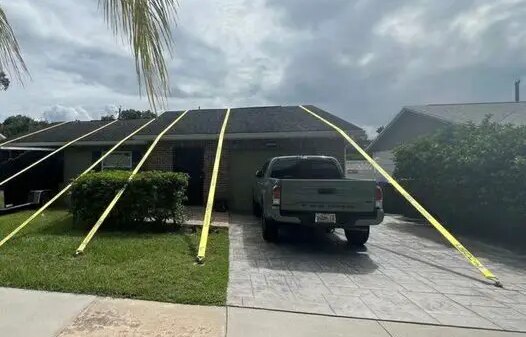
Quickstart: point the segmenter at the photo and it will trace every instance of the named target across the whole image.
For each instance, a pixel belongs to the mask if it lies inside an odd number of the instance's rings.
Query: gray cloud
[[[403,105],[476,101],[499,101],[512,99],[513,79],[526,74],[526,31],[523,24],[526,20],[526,0],[477,1],[384,0],[332,1],[297,0],[235,0],[221,1],[205,0],[198,3],[186,1],[181,4],[179,26],[176,30],[176,56],[169,64],[171,80],[170,108],[179,108],[306,103],[315,104],[370,130],[386,123]],[[0,96],[0,118],[13,113],[28,113],[41,118],[52,107],[61,106],[53,116],[61,116],[59,111],[83,109],[91,118],[111,106],[148,108],[144,96],[139,96],[133,61],[128,50],[111,36],[97,11],[96,0],[79,3],[66,0],[20,0],[3,4],[17,33],[34,80],[23,88],[15,85]],[[74,118],[74,112],[63,117]]]
[[[358,124],[376,126],[384,123],[404,105],[424,103],[440,103],[468,101],[510,100],[513,79],[525,74],[526,61],[522,57],[526,48],[526,35],[521,28],[526,17],[525,1],[391,1],[325,2],[321,7],[319,1],[286,1],[268,0],[268,3],[281,11],[283,23],[298,31],[308,31],[306,39],[289,50],[291,56],[282,81],[274,90],[267,93],[270,100],[298,102],[307,100],[311,103],[320,105]]]

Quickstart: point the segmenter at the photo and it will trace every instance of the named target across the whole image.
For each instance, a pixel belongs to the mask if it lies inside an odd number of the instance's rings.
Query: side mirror
[[[263,176],[263,172],[261,170],[257,170],[255,176],[258,178],[262,178]]]

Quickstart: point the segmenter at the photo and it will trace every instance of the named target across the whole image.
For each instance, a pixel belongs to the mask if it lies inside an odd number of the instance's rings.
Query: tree
[[[103,15],[113,34],[121,37],[130,44],[135,61],[135,66],[140,89],[144,85],[148,99],[153,110],[156,111],[158,106],[164,104],[169,91],[169,85],[168,72],[164,55],[166,51],[171,57],[174,44],[171,27],[175,24],[177,11],[177,0],[99,0],[99,5],[102,9]],[[0,70],[4,71],[22,81],[22,75],[30,73],[23,59],[19,45],[15,35],[1,6],[0,9]]]
[[[465,226],[473,226],[515,224],[523,225],[526,217],[526,149],[526,126],[503,125],[492,122],[487,117],[480,125],[470,123],[447,127],[432,135],[420,138],[412,142],[401,145],[394,151],[396,167],[394,174],[429,210],[450,223]]]
[[[8,79],[5,73],[6,72],[0,71],[0,90],[4,90],[4,91],[8,89],[10,82],[9,77]]]
[[[36,121],[29,117],[21,115],[17,115],[9,117],[4,120],[3,124],[0,124],[0,133],[4,134],[7,137],[12,137],[21,134],[34,131],[42,128],[50,124],[44,121]]]
[[[149,110],[143,111],[136,110],[132,109],[127,109],[119,112],[119,119],[127,120],[132,119],[151,119],[157,117],[157,115]]]
[[[115,120],[115,116],[111,115],[105,115],[107,116],[102,116],[101,119],[101,121],[113,121]]]

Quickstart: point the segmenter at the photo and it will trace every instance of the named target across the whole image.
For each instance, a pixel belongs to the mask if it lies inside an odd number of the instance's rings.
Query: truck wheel
[[[262,231],[262,235],[264,240],[268,242],[275,242],[278,240],[279,234],[279,230],[278,226],[275,221],[269,219],[264,216],[261,217]]]
[[[261,216],[262,212],[261,208],[258,203],[254,200],[252,200],[252,212],[254,216],[259,217]]]
[[[345,231],[345,235],[348,241],[351,245],[364,245],[368,240],[370,231],[370,227],[368,226],[366,227],[362,227],[354,229],[346,229]]]

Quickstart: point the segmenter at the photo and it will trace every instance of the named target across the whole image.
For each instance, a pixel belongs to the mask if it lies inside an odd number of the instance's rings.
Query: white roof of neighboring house
[[[368,147],[367,150],[374,152],[377,148],[377,144],[396,127],[398,118],[403,115],[420,115],[428,117],[446,124],[459,124],[471,122],[478,124],[482,122],[486,116],[490,116],[490,121],[503,124],[526,125],[526,102],[489,102],[487,103],[469,103],[447,104],[436,104],[405,106],[401,110]]]
[[[0,133],[0,140],[8,139],[7,138],[7,137]]]
[[[403,108],[413,112],[423,114],[453,123],[464,123],[468,122],[479,123],[488,115],[491,115],[490,120],[499,123],[509,123],[519,125],[526,125],[526,102],[493,102],[489,103],[473,103],[451,104],[435,104],[408,106]]]

